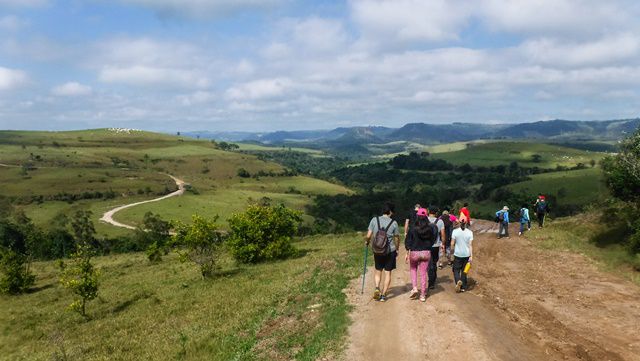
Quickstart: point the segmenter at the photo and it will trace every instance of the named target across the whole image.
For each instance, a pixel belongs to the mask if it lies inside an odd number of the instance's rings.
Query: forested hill
[[[563,141],[577,140],[610,141],[618,140],[631,133],[640,126],[640,118],[598,121],[587,121],[553,120],[514,124],[479,124],[463,123],[441,124],[411,123],[399,128],[392,128],[372,126],[366,127],[346,127],[329,130],[297,131],[280,131],[268,133],[238,132],[214,132],[204,131],[183,133],[184,135],[203,138],[233,141],[253,141],[269,144],[278,144],[295,142],[306,143],[384,143],[398,141],[407,141],[428,144],[457,141],[468,141],[482,138],[515,139],[539,139]]]

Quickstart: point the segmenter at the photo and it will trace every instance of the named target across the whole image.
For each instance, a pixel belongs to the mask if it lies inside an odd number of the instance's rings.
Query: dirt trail
[[[441,360],[640,360],[640,288],[627,281],[599,272],[586,257],[564,253],[538,250],[526,239],[517,236],[517,231],[514,224],[511,238],[498,240],[492,222],[478,222],[474,227],[474,264],[470,274],[471,290],[462,294],[454,293],[451,268],[446,267],[438,272],[438,285],[430,293],[426,303],[409,300],[408,293],[411,288],[408,267],[404,262],[404,250],[398,258],[398,269],[393,273],[391,294],[386,304],[371,300],[373,269],[368,269],[364,296],[360,294],[361,278],[354,281],[346,292],[355,309],[352,315],[353,322],[349,330],[348,347],[344,356],[345,360],[405,360],[416,359]],[[535,229],[532,235],[543,235],[542,231]]]
[[[118,227],[130,229],[135,229],[136,227],[118,222],[113,219],[113,216],[118,212],[124,209],[147,203],[160,201],[172,197],[182,195],[185,191],[185,182],[171,175],[167,175],[173,179],[178,187],[178,190],[164,196],[157,198],[149,200],[137,202],[117,207],[104,213],[104,214],[99,220]]]

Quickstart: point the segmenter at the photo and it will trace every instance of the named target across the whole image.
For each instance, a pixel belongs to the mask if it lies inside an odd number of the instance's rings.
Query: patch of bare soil
[[[360,294],[361,278],[353,281],[346,293],[355,308],[349,332],[348,346],[343,358],[347,360],[401,360],[419,358],[430,360],[636,360],[640,359],[640,289],[628,281],[598,271],[589,259],[579,255],[537,249],[525,238],[516,236],[498,240],[491,222],[478,222],[474,227],[474,264],[470,274],[473,286],[470,291],[459,295],[454,292],[452,271],[448,266],[439,271],[437,288],[430,293],[426,303],[409,300],[410,282],[408,266],[404,264],[404,253],[398,257],[398,269],[392,273],[392,286],[390,298],[385,304],[371,300],[373,286],[373,269],[368,269],[364,296]],[[511,233],[518,235],[514,225]],[[537,229],[532,232],[545,232]]]

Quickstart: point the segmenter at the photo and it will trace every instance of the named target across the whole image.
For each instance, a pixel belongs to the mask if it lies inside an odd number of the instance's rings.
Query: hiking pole
[[[365,279],[366,273],[367,263],[368,249],[368,245],[365,244],[364,256],[363,275],[362,285],[361,294],[365,293],[364,292]]]

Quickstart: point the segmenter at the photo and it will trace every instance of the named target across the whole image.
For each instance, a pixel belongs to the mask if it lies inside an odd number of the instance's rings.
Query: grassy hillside
[[[546,227],[540,231],[534,228],[533,232],[525,233],[537,246],[545,249],[566,251],[583,254],[595,260],[598,266],[604,270],[618,274],[640,285],[640,255],[632,255],[622,245],[618,244],[620,235],[615,228],[610,227],[595,211],[589,211],[574,217],[563,218],[546,223]]]
[[[300,257],[284,261],[251,266],[238,266],[226,259],[216,278],[204,280],[195,265],[179,262],[173,254],[158,264],[150,264],[144,254],[130,254],[97,258],[95,262],[101,274],[99,298],[87,305],[91,320],[85,321],[76,314],[65,309],[72,299],[69,293],[58,284],[59,272],[54,262],[34,263],[33,270],[38,277],[34,292],[18,296],[0,296],[0,352],[2,359],[19,360],[43,360],[60,359],[63,349],[68,360],[278,360],[283,359],[312,360],[336,354],[341,349],[348,322],[349,307],[342,292],[351,278],[356,276],[361,266],[361,240],[356,234],[339,237],[329,236],[308,238],[295,244],[303,252]]]
[[[587,169],[547,173],[535,175],[531,176],[531,180],[506,186],[510,189],[516,192],[525,191],[535,196],[539,193],[556,195],[559,202],[581,205],[587,204],[598,199],[605,199],[608,195],[608,191],[603,182],[603,176],[601,168],[589,168]]]
[[[529,142],[494,142],[486,143],[474,144],[461,150],[446,152],[435,153],[434,157],[446,160],[455,164],[461,164],[468,163],[472,165],[485,166],[491,166],[503,164],[508,164],[513,161],[517,162],[522,166],[548,168],[555,168],[558,166],[573,167],[580,163],[587,165],[592,159],[596,161],[600,160],[604,155],[603,153],[583,151],[581,150],[554,145]],[[533,157],[536,154],[540,156],[540,162],[534,162]]]
[[[115,206],[156,197],[176,189],[176,185],[166,174],[171,174],[189,183],[193,191],[184,197],[147,205],[142,208],[133,208],[118,216],[119,221],[136,224],[148,210],[169,218],[190,219],[192,213],[220,214],[224,220],[231,212],[242,209],[249,201],[268,197],[275,203],[283,203],[301,210],[318,194],[348,192],[346,188],[310,178],[275,176],[284,172],[284,166],[261,160],[252,155],[221,151],[208,141],[140,131],[115,129],[62,132],[0,131],[0,162],[6,166],[0,166],[0,195],[10,197],[15,205],[23,210],[40,225],[45,225],[58,213],[70,213],[80,208],[88,208],[94,212],[94,222],[100,235],[115,236],[125,234],[122,230],[97,222],[104,212]],[[256,178],[244,178],[237,176],[240,168],[247,170],[250,175],[263,174],[272,175]]]

